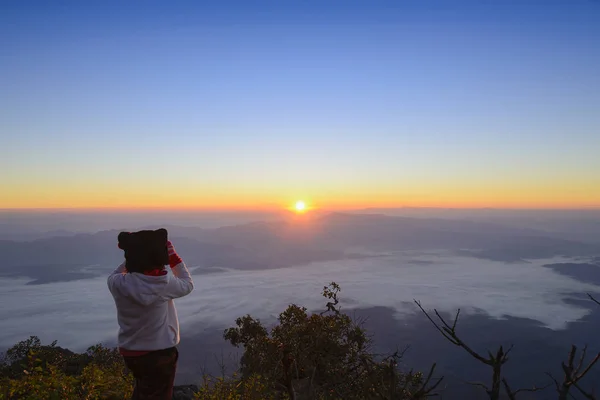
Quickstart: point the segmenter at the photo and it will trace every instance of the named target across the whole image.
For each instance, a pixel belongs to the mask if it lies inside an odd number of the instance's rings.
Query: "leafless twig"
[[[588,297],[594,302],[599,305],[600,305],[600,301],[596,300],[591,294],[587,293]]]
[[[492,368],[492,384],[491,388],[481,383],[475,383],[474,385],[484,388],[488,394],[490,400],[498,400],[500,395],[501,375],[501,367],[509,360],[508,355],[512,349],[512,346],[505,352],[501,345],[495,355],[488,351],[488,357],[483,356],[473,350],[463,341],[459,338],[456,332],[457,325],[460,314],[460,309],[458,309],[453,321],[452,325],[448,324],[438,311],[434,309],[434,313],[439,321],[439,323],[435,321],[423,307],[419,301],[414,300],[415,303],[444,338],[454,345],[462,348],[470,354],[475,359]]]
[[[510,387],[506,378],[502,378],[502,382],[505,388],[505,390],[508,396],[509,400],[516,400],[516,396],[518,393],[525,392],[534,392],[541,391],[546,389],[552,385],[552,383],[550,383],[544,386],[540,387],[533,386],[532,388],[524,388],[513,391]]]
[[[592,393],[587,392],[580,387],[579,381],[584,378],[591,369],[600,359],[600,353],[597,354],[588,364],[584,369],[583,367],[587,349],[587,345],[583,349],[579,361],[576,367],[574,363],[577,347],[572,344],[568,357],[567,363],[563,362],[561,366],[564,374],[562,384],[555,377],[548,373],[554,383],[559,396],[558,400],[566,400],[570,394],[569,392],[571,387],[575,387],[584,397],[591,400],[595,400],[596,396]]]

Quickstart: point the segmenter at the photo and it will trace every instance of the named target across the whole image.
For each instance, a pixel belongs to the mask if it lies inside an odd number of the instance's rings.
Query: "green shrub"
[[[326,312],[309,314],[306,308],[291,304],[278,318],[278,323],[269,331],[257,320],[248,315],[236,320],[236,326],[226,330],[223,337],[233,345],[244,348],[241,364],[242,381],[254,376],[260,376],[268,392],[291,397],[303,396],[308,398],[331,399],[354,399],[377,398],[410,399],[424,398],[427,392],[423,386],[422,374],[402,373],[397,367],[398,353],[384,360],[379,360],[369,351],[371,343],[362,326],[340,311],[338,296],[341,288],[333,282],[323,290],[323,296],[328,300]]]
[[[77,354],[56,346],[56,341],[49,345],[42,345],[38,337],[32,336],[27,340],[20,342],[7,351],[0,367],[2,374],[0,380],[0,400],[22,399],[27,400],[53,399],[68,400],[81,400],[122,399],[130,397],[133,389],[133,377],[127,372],[121,356],[116,349],[111,349],[98,345],[89,348],[86,353]]]

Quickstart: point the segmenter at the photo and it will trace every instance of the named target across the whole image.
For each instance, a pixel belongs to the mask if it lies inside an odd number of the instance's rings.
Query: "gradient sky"
[[[221,208],[284,207],[300,197],[319,207],[416,206],[472,207],[600,207],[600,1],[590,0],[401,0],[160,1],[21,1],[0,2],[0,208],[29,207],[123,207]]]

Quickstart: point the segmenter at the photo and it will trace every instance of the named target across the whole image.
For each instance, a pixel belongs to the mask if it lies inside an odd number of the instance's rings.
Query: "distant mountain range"
[[[465,255],[507,262],[556,256],[600,256],[600,243],[587,243],[548,236],[542,231],[509,227],[498,224],[462,220],[400,217],[372,214],[334,214],[293,216],[276,221],[260,222],[210,229],[176,226],[165,226],[177,249],[190,267],[198,267],[199,272],[213,271],[217,268],[246,269],[264,269],[300,265],[312,262],[367,256],[372,253],[411,250],[449,250]],[[63,231],[56,236],[29,241],[0,240],[0,276],[9,277],[25,276],[39,284],[48,282],[81,279],[102,275],[118,265],[123,259],[122,251],[117,248],[118,229],[89,234],[69,234]],[[152,226],[139,229],[158,228]]]

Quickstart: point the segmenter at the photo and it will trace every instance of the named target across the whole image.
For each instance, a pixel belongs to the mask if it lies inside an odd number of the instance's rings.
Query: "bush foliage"
[[[0,366],[0,399],[5,400],[19,399],[32,400],[44,399],[77,400],[122,399],[130,398],[133,388],[133,377],[126,371],[122,358],[117,349],[110,349],[100,345],[91,346],[85,353],[77,354],[56,346],[56,342],[43,346],[39,338],[33,336],[17,344],[7,351]]]
[[[277,324],[269,330],[258,320],[248,315],[237,319],[236,326],[225,331],[224,336],[232,345],[244,348],[240,369],[242,380],[249,377],[260,376],[269,393],[275,393],[279,396],[327,399],[367,399],[372,398],[395,399],[422,399],[429,393],[421,373],[401,372],[397,367],[398,353],[379,360],[370,350],[371,342],[361,324],[340,311],[338,295],[341,287],[333,283],[323,289],[323,296],[327,299],[326,312],[309,314],[306,308],[292,304],[279,316]]]

